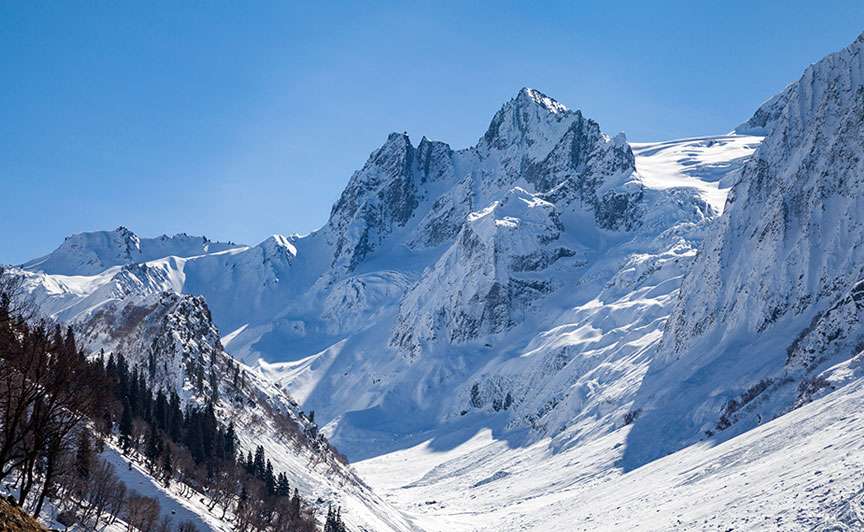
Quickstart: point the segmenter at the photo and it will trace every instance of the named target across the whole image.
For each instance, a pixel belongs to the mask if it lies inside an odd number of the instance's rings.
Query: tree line
[[[237,531],[315,531],[314,512],[283,473],[276,473],[262,446],[244,455],[239,448],[233,423],[223,424],[217,420],[213,396],[203,406],[190,403],[184,408],[175,390],[153,389],[144,369],[130,365],[123,354],[89,357],[77,346],[74,330],[38,321],[18,296],[21,280],[0,271],[0,481],[11,487],[15,503],[38,517],[49,500],[59,509],[57,519],[92,529],[120,518],[126,520],[129,530],[162,531],[178,529],[159,517],[159,501],[133,493],[119,479],[115,467],[99,456],[107,444],[119,446],[131,469],[134,462],[147,469],[153,478],[190,499],[194,494],[205,494],[209,510],[232,522]],[[194,531],[192,523],[178,523],[179,530]],[[336,512],[331,510],[326,521],[331,526]],[[339,517],[339,527],[327,530],[345,531]]]

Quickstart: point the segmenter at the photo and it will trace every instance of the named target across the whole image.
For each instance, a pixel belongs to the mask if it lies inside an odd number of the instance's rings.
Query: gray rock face
[[[864,319],[864,281],[859,281],[844,295],[826,309],[816,314],[811,322],[788,347],[786,366],[791,369],[802,369],[809,373],[830,361],[844,360],[859,355],[864,349],[864,328],[861,324]]]
[[[210,367],[218,368],[219,375],[228,375],[227,366],[231,360],[222,350],[218,332],[212,323],[210,313],[203,298],[163,292],[139,300],[135,303],[119,300],[104,306],[77,325],[83,339],[95,346],[107,347],[109,352],[122,353],[129,359],[130,365],[138,365],[147,375],[147,380],[157,389],[181,391],[192,382],[195,373],[200,367],[208,376]],[[202,402],[213,393],[208,380],[201,391],[200,398]]]
[[[407,135],[392,133],[382,147],[374,152],[361,170],[355,173],[332,210],[329,222],[325,230],[336,243],[331,265],[353,270],[381,245],[385,239],[405,226],[414,215],[421,201],[426,200],[430,187],[453,177],[453,151],[445,144],[424,139],[417,148],[412,146]]]
[[[564,257],[571,257],[577,253],[564,247],[558,241],[564,229],[555,206],[517,187],[490,207],[470,216],[452,245],[432,267],[427,270],[414,288],[403,298],[397,323],[390,341],[391,345],[415,357],[425,349],[433,350],[437,342],[456,344],[475,340],[484,335],[501,333],[517,324],[531,306],[553,291],[555,284],[549,279],[518,276],[527,273],[537,273]]]

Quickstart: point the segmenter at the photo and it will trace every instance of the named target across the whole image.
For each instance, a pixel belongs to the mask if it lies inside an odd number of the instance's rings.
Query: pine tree
[[[254,460],[251,451],[247,451],[247,456],[245,462],[245,466],[246,472],[250,475],[254,475]]]
[[[175,390],[172,390],[170,394],[168,410],[169,414],[169,424],[168,431],[170,438],[176,442],[180,442],[182,438],[183,420],[184,422],[183,414],[180,405],[180,400]]]
[[[156,461],[160,453],[160,444],[161,444],[156,427],[152,424],[150,424],[148,433],[147,442],[145,453],[146,457],[150,460],[150,464],[151,470],[155,469]]]
[[[265,476],[265,485],[268,495],[274,495],[276,491],[276,484],[274,472],[272,464],[269,459],[267,461]]]
[[[116,363],[115,358],[113,352],[109,355],[106,367],[106,373],[113,378],[116,377]]]
[[[71,326],[68,326],[66,332],[64,340],[64,354],[68,356],[77,356],[79,355],[76,344],[73,330]]]
[[[332,505],[329,504],[327,516],[325,521],[324,532],[348,532],[341,518],[341,508],[334,509]]]
[[[336,522],[337,532],[347,532],[347,530],[342,520],[341,515],[341,507],[337,507],[336,516]]]
[[[121,446],[124,452],[128,452],[131,446],[131,437],[133,429],[133,425],[132,408],[127,398],[124,398],[123,405],[123,409],[121,417],[119,429],[121,437]]]
[[[127,395],[131,410],[131,414],[134,416],[140,416],[140,408],[138,401],[140,395],[138,387],[139,382],[138,377],[138,373],[137,368],[132,370],[129,379],[129,391]]]
[[[291,500],[291,514],[294,518],[298,518],[300,515],[300,506],[301,508],[299,492],[295,487],[293,496]]]
[[[290,486],[287,476],[284,472],[279,473],[276,488],[276,495],[280,497],[290,497],[291,493]]]
[[[185,443],[196,462],[200,464],[205,460],[206,456],[205,443],[201,416],[199,412],[190,408],[187,411],[185,427]]]
[[[139,381],[137,386],[138,394],[137,402],[139,410],[138,415],[148,423],[152,423],[153,401],[153,397],[147,384],[143,370],[137,373]]]
[[[80,430],[76,453],[75,469],[77,477],[82,480],[89,479],[91,472],[93,457],[93,450],[91,441],[89,435],[86,430]]]
[[[328,509],[324,527],[323,532],[334,532],[335,518],[335,514],[333,509],[332,504],[328,505]]]
[[[166,486],[170,486],[170,482],[173,476],[173,460],[170,445],[165,444],[164,446],[164,451],[162,456],[161,473]]]
[[[265,452],[263,446],[258,445],[256,448],[253,473],[256,478],[262,481],[266,481],[266,461]]]
[[[165,395],[161,388],[157,392],[154,404],[154,410],[153,414],[154,422],[159,429],[165,431],[169,430],[168,417],[168,403]]]
[[[237,439],[235,427],[233,421],[228,424],[228,428],[224,435],[223,448],[223,455],[226,460],[232,462],[235,460],[236,452],[236,445]]]

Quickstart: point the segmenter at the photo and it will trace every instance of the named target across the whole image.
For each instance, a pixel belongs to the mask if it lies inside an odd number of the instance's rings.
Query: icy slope
[[[660,351],[642,385],[636,407],[642,409],[629,441],[627,461],[633,467],[707,436],[725,438],[766,421],[832,386],[858,376],[858,353],[863,338],[860,282],[864,276],[864,88],[864,36],[845,49],[809,67],[802,77],[755,115],[772,117],[763,124],[771,132],[743,168],[741,177],[730,193],[726,213],[713,228],[682,288],[680,299],[666,329]]]
[[[428,531],[533,530],[773,530],[794,531],[817,530],[857,530],[864,527],[864,494],[859,473],[864,465],[864,419],[859,414],[864,405],[864,387],[860,381],[719,445],[699,443],[626,473],[619,465],[629,426],[576,448],[550,454],[546,442],[513,449],[487,431],[478,432],[450,450],[438,450],[431,435],[420,436],[418,444],[385,456],[356,464],[361,473],[383,489],[390,500],[416,513],[418,521]]]
[[[722,213],[728,191],[734,183],[733,179],[737,176],[737,170],[749,159],[762,140],[760,136],[734,135],[703,137],[651,143],[631,143],[636,159],[636,168],[648,188],[663,189],[683,187],[696,189],[717,214]]]
[[[859,473],[864,465],[862,450],[864,423],[860,413],[864,405],[864,386],[859,382],[715,447],[699,444],[666,457],[602,486],[595,486],[565,503],[554,504],[542,513],[543,518],[530,524],[532,528],[543,529],[556,522],[585,523],[576,530],[670,530],[860,530],[864,525],[864,492]],[[516,518],[514,529],[525,522]]]

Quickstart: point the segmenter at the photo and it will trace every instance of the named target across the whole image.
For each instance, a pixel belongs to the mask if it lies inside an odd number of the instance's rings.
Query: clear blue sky
[[[307,232],[321,225],[348,178],[391,131],[407,131],[416,142],[422,134],[463,148],[479,139],[494,112],[522,86],[535,87],[598,120],[607,132],[625,131],[632,140],[651,140],[725,132],[744,119],[765,99],[799,76],[806,65],[850,43],[864,27],[864,1],[590,2],[361,2],[320,4],[316,2],[43,2],[6,0],[0,8],[0,262],[17,263],[54,249],[66,234],[125,225],[144,236],[181,232],[254,243],[273,233]]]

